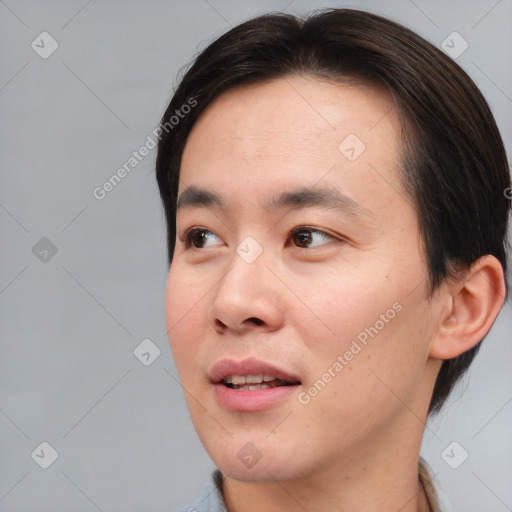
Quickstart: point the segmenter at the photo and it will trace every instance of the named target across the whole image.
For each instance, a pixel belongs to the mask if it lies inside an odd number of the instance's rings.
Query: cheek
[[[204,292],[199,283],[193,284],[184,270],[172,265],[168,276],[166,291],[165,312],[166,326],[170,347],[180,375],[185,371],[189,370],[188,366],[194,364],[197,359],[193,355],[197,349],[200,342],[200,333],[204,331],[207,320],[207,315],[205,310],[206,304]]]
[[[346,405],[356,401],[359,407],[376,402],[374,397],[393,397],[381,380],[400,395],[407,394],[407,390],[418,378],[427,359],[429,341],[431,334],[429,327],[431,320],[421,288],[411,294],[409,288],[402,286],[404,282],[395,271],[388,279],[379,279],[370,272],[365,272],[365,281],[361,282],[361,275],[346,273],[342,276],[330,275],[323,279],[317,275],[309,281],[302,281],[297,287],[297,295],[301,296],[309,308],[298,308],[295,313],[296,322],[301,326],[302,339],[314,357],[310,359],[308,377],[310,386],[320,379],[331,390],[323,395],[338,404],[335,394]]]
[[[394,250],[380,253],[374,251],[360,252],[356,258],[352,256],[357,252],[348,250],[346,254],[331,265],[319,266],[314,274],[298,276],[290,281],[295,283],[295,294],[302,299],[303,305],[299,307],[314,332],[325,339],[332,340],[332,348],[348,349],[352,340],[356,339],[363,342],[382,337],[394,331],[393,336],[398,343],[398,336],[403,337],[405,333],[397,332],[396,327],[401,324],[400,329],[410,329],[416,327],[418,320],[423,326],[424,302],[423,290],[424,274],[423,265],[419,258],[412,257],[402,262]]]
[[[349,350],[352,341],[358,339],[363,343],[374,331],[376,322],[379,333],[398,315],[393,305],[396,301],[396,296],[384,282],[384,285],[367,271],[355,268],[348,269],[341,274],[332,272],[316,272],[312,277],[296,279],[294,292],[301,300],[295,302],[294,312],[295,320],[307,334],[303,340],[318,354],[318,350],[331,354],[337,354]],[[384,314],[384,320],[380,319]]]

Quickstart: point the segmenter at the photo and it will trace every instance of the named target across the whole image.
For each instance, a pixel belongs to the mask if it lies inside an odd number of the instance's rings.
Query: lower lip
[[[257,390],[238,390],[229,388],[222,384],[215,384],[214,387],[217,399],[221,406],[229,410],[236,411],[259,411],[271,408],[288,398],[297,391],[299,385],[287,386],[278,386],[270,388]]]

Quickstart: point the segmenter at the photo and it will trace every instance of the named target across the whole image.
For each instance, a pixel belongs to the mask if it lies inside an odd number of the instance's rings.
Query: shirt
[[[180,512],[228,512],[222,494],[222,473],[217,468],[211,474],[205,483],[199,496],[194,505],[181,510]],[[432,512],[455,512],[443,491],[439,486],[435,487],[433,481],[433,474],[431,469],[423,458],[419,458],[419,477],[425,490]]]

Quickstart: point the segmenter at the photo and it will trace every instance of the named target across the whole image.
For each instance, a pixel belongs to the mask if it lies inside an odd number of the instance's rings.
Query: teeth
[[[251,384],[258,384],[262,382],[263,380],[263,374],[259,373],[261,374],[254,375],[250,375],[246,376],[246,383]]]
[[[237,385],[248,384],[258,384],[264,381],[267,382],[275,379],[275,377],[264,376],[262,373],[255,375],[248,375],[244,376],[240,375],[235,375],[229,376],[223,379],[226,383]]]
[[[233,375],[227,376],[221,380],[229,388],[240,390],[253,390],[266,389],[278,386],[290,385],[294,384],[282,380],[271,375],[260,373],[261,374],[247,375]]]
[[[238,385],[232,389],[241,390],[261,390],[270,388],[274,386],[263,383],[259,384],[250,384],[252,385],[246,384],[242,385]]]

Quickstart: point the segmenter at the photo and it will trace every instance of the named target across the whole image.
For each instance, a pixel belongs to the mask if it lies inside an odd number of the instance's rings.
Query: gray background
[[[178,72],[207,43],[231,26],[253,15],[276,10],[300,14],[319,7],[354,6],[392,17],[438,45],[456,30],[470,45],[456,60],[469,72],[491,104],[509,151],[512,146],[512,67],[510,62],[512,1],[360,1],[342,2],[286,0],[236,2],[232,0],[154,1],[54,1],[0,0],[0,157],[1,161],[0,220],[2,237],[0,275],[1,346],[0,369],[0,511],[171,511],[192,502],[212,467],[191,426],[165,334],[164,293],[167,272],[164,221],[153,173],[154,150],[102,200],[93,198],[92,189],[102,185],[145,141],[162,115]],[[443,413],[427,426],[423,452],[459,511],[512,511],[512,446],[509,432],[512,418],[511,336],[512,316],[510,304],[502,312],[473,367]],[[162,353],[147,366],[134,356],[134,349],[148,337]],[[30,45],[45,30],[60,46],[45,60]],[[58,458],[46,470],[39,466],[52,457],[49,449],[38,445],[45,440],[58,452]],[[455,470],[444,461],[449,452],[452,465],[461,460],[466,450],[470,457]],[[38,242],[46,236],[58,250],[53,256],[48,241]]]

